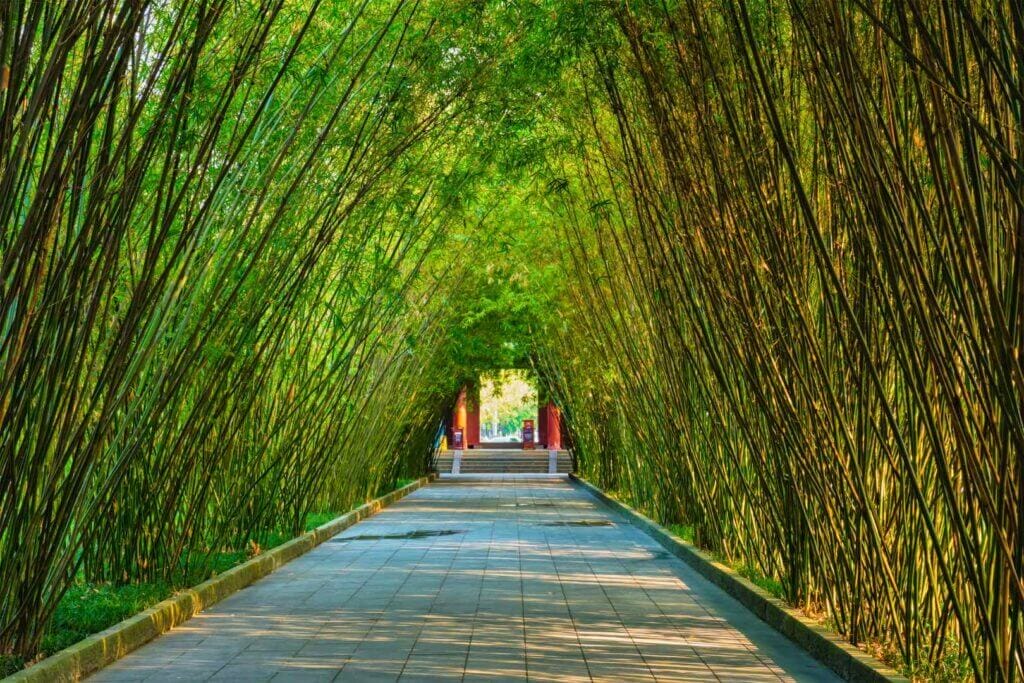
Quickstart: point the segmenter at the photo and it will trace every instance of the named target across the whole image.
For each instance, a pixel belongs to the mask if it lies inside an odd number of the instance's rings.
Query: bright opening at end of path
[[[538,395],[535,377],[527,370],[505,369],[482,374],[480,380],[480,413],[481,417],[480,436],[482,444],[521,443],[523,439],[523,430],[524,422],[529,420],[536,424],[538,419]]]

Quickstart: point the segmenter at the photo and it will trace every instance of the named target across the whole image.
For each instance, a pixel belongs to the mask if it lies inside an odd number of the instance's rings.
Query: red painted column
[[[466,396],[465,404],[466,408],[465,435],[466,444],[467,448],[477,448],[480,443],[480,387],[479,382],[475,382],[464,389]]]
[[[560,421],[561,417],[559,408],[552,401],[547,401],[543,406],[539,412],[544,417],[538,416],[545,426],[544,441],[547,449],[552,450],[557,450],[561,449],[561,425]]]
[[[546,402],[542,402],[538,407],[537,432],[537,443],[546,446],[548,432],[547,427],[548,421],[547,419]]]
[[[454,429],[462,429],[464,442],[466,438],[467,410],[466,391],[465,387],[460,390],[453,410],[448,433],[448,441],[450,449],[454,443]]]

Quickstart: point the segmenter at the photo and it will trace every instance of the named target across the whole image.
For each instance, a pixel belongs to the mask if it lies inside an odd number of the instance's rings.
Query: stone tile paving
[[[92,677],[91,681],[523,681],[832,681],[832,674],[644,534],[565,479],[440,480],[348,530]]]

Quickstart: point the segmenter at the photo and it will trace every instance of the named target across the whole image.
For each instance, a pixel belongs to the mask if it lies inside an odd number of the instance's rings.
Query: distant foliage
[[[507,369],[483,374],[480,379],[480,408],[481,432],[483,437],[520,437],[525,419],[537,420],[538,400],[536,381],[528,371]]]

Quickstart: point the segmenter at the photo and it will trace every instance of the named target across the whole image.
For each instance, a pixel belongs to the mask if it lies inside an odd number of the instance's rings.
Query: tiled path
[[[477,480],[437,482],[352,528],[94,676],[93,681],[164,680],[278,680],[369,681],[375,680],[688,681],[835,681],[830,673],[642,533],[564,479]]]

